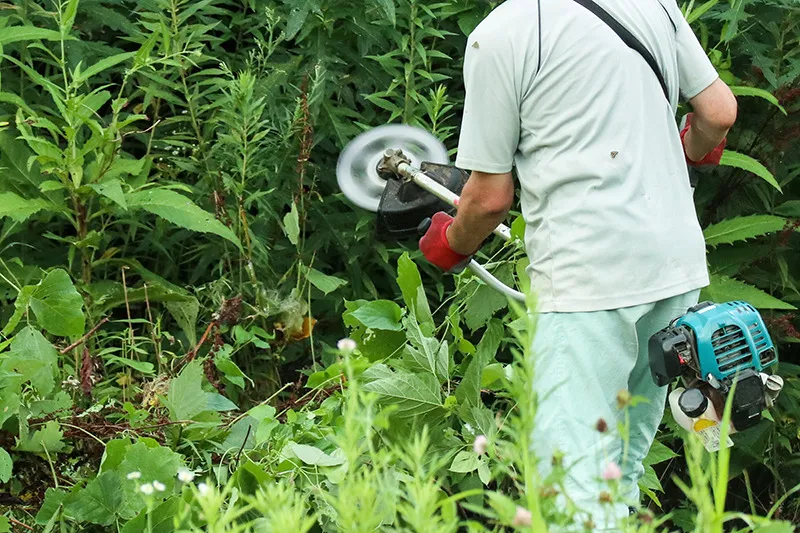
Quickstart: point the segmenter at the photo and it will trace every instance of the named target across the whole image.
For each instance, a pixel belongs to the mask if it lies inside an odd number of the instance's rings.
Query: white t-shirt
[[[669,104],[654,73],[639,53],[627,47],[617,35],[595,15],[572,0],[508,0],[495,9],[468,38],[464,69],[466,99],[456,165],[462,168],[492,173],[508,172],[515,166],[521,189],[522,210],[526,223],[526,248],[531,261],[529,272],[543,312],[581,312],[622,308],[667,298],[708,285],[704,239],[698,222],[675,116],[679,95],[689,100],[719,78],[674,0],[596,0],[645,45],[658,62],[671,94]]]

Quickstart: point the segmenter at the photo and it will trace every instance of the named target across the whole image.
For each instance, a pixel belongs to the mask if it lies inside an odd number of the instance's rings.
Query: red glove
[[[470,260],[471,256],[461,254],[453,250],[450,246],[447,239],[446,233],[449,227],[454,222],[454,218],[443,212],[438,212],[432,217],[430,226],[423,237],[419,240],[419,247],[428,261],[443,270],[449,272],[456,272],[462,270]]]
[[[715,166],[719,165],[721,158],[727,142],[727,139],[723,139],[723,141],[700,161],[693,161],[685,156],[686,161],[688,165],[693,167],[710,166]],[[683,129],[680,133],[681,142],[685,153],[685,148],[684,139],[691,126],[691,121],[693,114],[690,113],[685,116],[685,125]]]

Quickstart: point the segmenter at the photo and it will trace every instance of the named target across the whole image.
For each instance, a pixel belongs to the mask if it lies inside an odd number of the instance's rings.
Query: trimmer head
[[[413,166],[418,167],[424,162],[447,164],[449,160],[446,147],[435,136],[423,129],[406,125],[384,125],[362,133],[347,145],[340,156],[337,166],[337,178],[340,189],[351,202],[360,207],[374,212],[378,211],[387,181],[378,174],[377,168],[387,149],[400,149],[410,159]]]

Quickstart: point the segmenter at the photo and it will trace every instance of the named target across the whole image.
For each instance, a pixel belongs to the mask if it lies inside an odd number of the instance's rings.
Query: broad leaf
[[[306,276],[309,282],[326,295],[331,293],[348,283],[346,280],[332,276],[327,275],[313,268],[307,268],[306,272]]]
[[[774,214],[790,217],[796,217],[800,218],[800,200],[794,200],[786,202],[774,208]]]
[[[125,507],[123,480],[119,473],[111,471],[103,473],[87,484],[85,488],[77,492],[74,498],[69,500],[65,505],[65,514],[80,522],[88,522],[104,526],[112,524],[120,515]]]
[[[406,251],[398,260],[397,273],[398,271],[397,281],[408,309],[412,310],[423,332],[427,335],[432,335],[435,327],[428,301],[424,289],[419,271],[416,265],[410,258]]]
[[[449,469],[451,472],[460,473],[470,473],[478,469],[481,463],[478,455],[473,451],[460,451],[455,457]]]
[[[786,219],[781,217],[769,215],[753,215],[749,216],[738,217],[726,220],[708,227],[704,232],[706,243],[711,246],[716,246],[720,244],[730,244],[738,241],[742,241],[782,230],[786,225]]]
[[[402,327],[401,323],[402,313],[402,309],[396,303],[386,300],[379,300],[369,302],[361,306],[350,315],[368,328],[381,330],[396,331],[401,331]]]
[[[753,286],[726,276],[715,275],[711,277],[711,282],[710,286],[703,289],[702,299],[705,299],[717,302],[723,302],[741,300],[749,303],[755,307],[761,309],[795,310],[796,307],[780,300]]]
[[[196,360],[189,363],[182,371],[179,376],[172,380],[165,402],[169,408],[172,420],[193,420],[200,414],[211,411],[227,411],[236,409],[236,405],[218,394],[204,391],[202,387],[203,371],[201,364]]]
[[[196,328],[200,305],[196,297],[186,297],[185,301],[166,301],[165,305],[170,314],[181,328],[186,335],[189,341],[193,346],[197,341]]]
[[[63,451],[66,445],[62,442],[63,433],[60,429],[58,422],[52,420],[45,423],[42,429],[37,430],[32,434],[18,440],[17,444],[14,449],[17,451],[47,454],[51,454]]]
[[[150,189],[133,193],[126,196],[129,209],[142,209],[158,216],[180,227],[198,232],[215,234],[233,243],[241,250],[241,244],[238,238],[230,229],[208,212],[199,207],[188,198],[174,191],[165,189]]]
[[[138,472],[142,475],[139,479],[139,483],[150,483],[154,481],[158,481],[164,484],[168,492],[173,489],[178,471],[184,466],[183,456],[163,446],[149,446],[145,441],[139,441],[126,449],[124,459],[115,470],[124,477],[133,472]]]
[[[293,443],[289,445],[289,450],[299,459],[304,463],[308,465],[328,467],[342,465],[346,460],[342,457],[334,457],[313,446]]]
[[[410,369],[427,372],[436,377],[439,382],[443,383],[450,378],[450,358],[447,341],[440,342],[436,339],[425,335],[412,315],[404,320],[407,336],[412,345],[406,347],[406,351],[412,364]]]
[[[42,397],[51,393],[55,386],[55,380],[58,373],[58,354],[50,342],[35,328],[31,326],[27,326],[14,337],[9,354],[3,359],[1,368],[6,371],[14,372],[20,375],[23,381],[28,381]],[[9,394],[9,391],[4,391],[3,395]]]
[[[643,462],[644,465],[655,465],[679,456],[675,452],[656,439],[653,443],[646,457]]]
[[[74,287],[68,274],[63,269],[52,270],[37,286],[25,286],[20,292],[15,303],[16,311],[3,331],[7,335],[15,328],[28,308],[32,310],[38,320],[39,325],[53,335],[66,336],[78,336],[83,334],[85,326],[85,317],[83,311],[83,299]]]
[[[363,378],[367,381],[363,387],[366,391],[378,394],[380,399],[383,403],[397,406],[396,416],[403,418],[410,418],[425,415],[438,411],[443,407],[441,399],[441,392],[439,383],[433,375],[427,374],[414,374],[406,372],[394,372],[385,365],[378,363],[363,373]]]
[[[148,525],[148,510],[144,509],[133,519],[126,523],[120,533],[140,533],[146,531],[149,533],[176,533],[174,522],[182,501],[177,497],[172,497],[159,505],[150,513],[150,522]]]
[[[10,480],[12,475],[13,463],[11,458],[6,449],[0,448],[0,483],[6,483]]]
[[[495,319],[490,322],[478,346],[475,354],[467,369],[461,382],[455,392],[460,405],[482,406],[481,394],[482,377],[484,369],[490,362],[495,360],[495,356],[502,340],[504,335],[504,328],[501,322]]]
[[[47,203],[40,199],[25,199],[11,192],[0,193],[0,218],[4,217],[8,217],[20,223],[28,219],[29,217],[47,207]]]
[[[751,157],[737,152],[726,150],[721,158],[720,165],[733,167],[745,170],[754,174],[760,177],[771,185],[780,192],[782,192],[781,188],[774,176],[764,165]]]

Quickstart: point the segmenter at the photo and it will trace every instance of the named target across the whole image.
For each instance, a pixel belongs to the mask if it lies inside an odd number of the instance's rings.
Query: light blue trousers
[[[639,498],[638,482],[644,474],[643,460],[649,451],[664,413],[667,388],[656,386],[649,373],[648,339],[698,302],[699,290],[653,303],[615,310],[579,313],[543,313],[539,315],[532,355],[535,359],[535,387],[540,401],[533,437],[534,452],[540,461],[540,472],[546,476],[551,472],[553,455],[558,452],[564,455],[563,464],[569,469],[565,487],[566,496],[581,510],[576,525],[582,526],[589,517],[599,530],[614,530],[618,520],[628,515],[628,505],[637,505]],[[648,401],[629,408],[629,438],[627,452],[617,424],[625,422],[625,414],[617,405],[618,393],[625,390],[634,396],[646,397]],[[602,491],[613,493],[608,482],[601,478],[609,462],[621,466],[623,476],[613,503],[600,503]],[[608,430],[601,434],[597,428],[600,419],[606,422]]]

